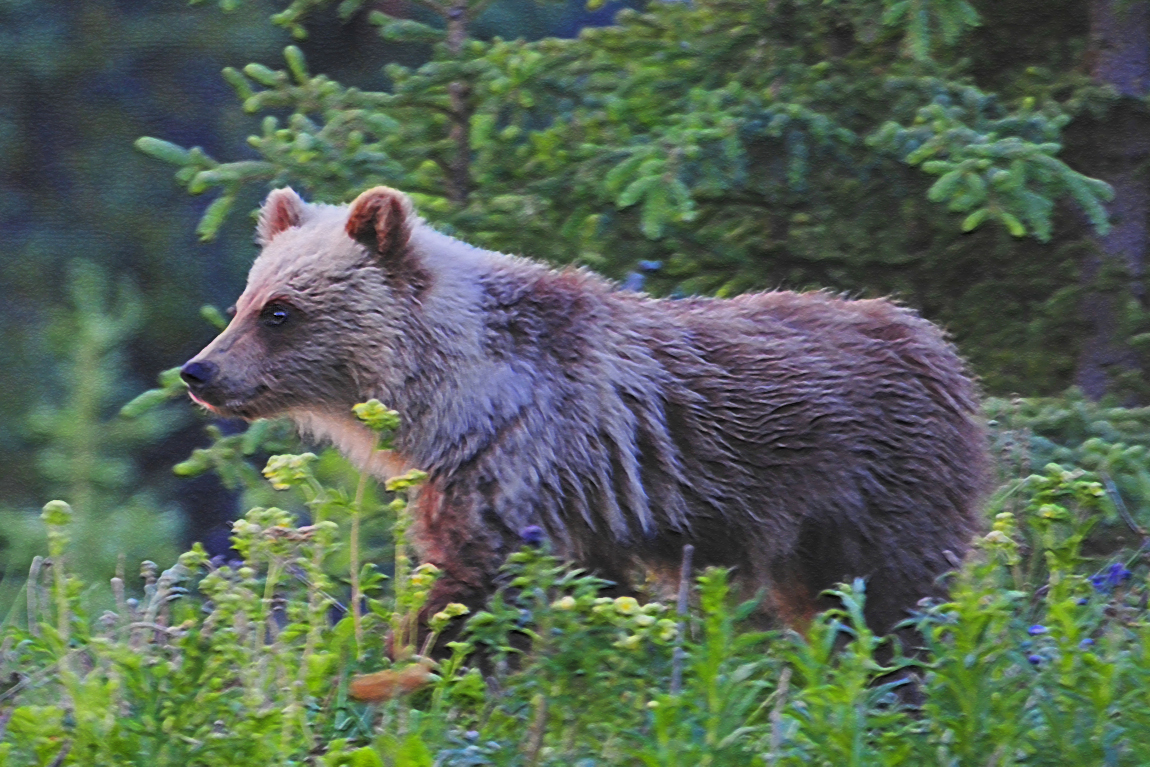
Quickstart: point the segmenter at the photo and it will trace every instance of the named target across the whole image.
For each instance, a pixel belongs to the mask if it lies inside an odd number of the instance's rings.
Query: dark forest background
[[[0,1],[0,430],[0,552],[7,568],[21,564],[28,512],[50,497],[64,497],[127,545],[130,559],[193,539],[223,539],[239,502],[212,477],[177,480],[170,467],[206,440],[203,419],[182,403],[124,420],[118,408],[199,349],[216,332],[200,307],[231,305],[253,256],[251,213],[270,188],[289,183],[310,199],[339,202],[378,182],[405,188],[432,222],[475,244],[591,268],[659,295],[824,288],[859,296],[892,295],[948,329],[991,396],[1055,396],[1075,386],[1089,398],[1149,405],[1150,321],[1144,284],[1150,214],[1150,10],[1143,0],[704,1],[610,4],[499,2],[232,2],[192,7],[168,0]]]

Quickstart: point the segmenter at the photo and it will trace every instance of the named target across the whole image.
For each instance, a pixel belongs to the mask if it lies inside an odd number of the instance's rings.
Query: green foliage
[[[1062,130],[1072,115],[1099,101],[1087,81],[1067,74],[1022,74],[1008,82],[1008,99],[969,76],[968,44],[1002,32],[978,26],[984,10],[964,1],[750,3],[710,0],[696,3],[650,3],[643,12],[622,11],[615,27],[587,28],[575,40],[480,40],[470,28],[484,2],[458,3],[461,13],[452,17],[447,4],[431,3],[423,20],[372,16],[386,37],[434,42],[430,61],[416,67],[387,64],[388,89],[365,91],[310,73],[298,48],[288,47],[281,72],[258,64],[224,71],[247,112],[265,114],[262,131],[248,140],[261,159],[225,162],[148,137],[138,143],[149,154],[181,167],[176,176],[192,193],[221,190],[198,230],[209,238],[246,184],[291,184],[320,200],[339,202],[376,183],[410,191],[422,213],[438,225],[479,245],[563,263],[581,263],[620,278],[642,261],[663,263],[647,284],[656,293],[729,295],[778,285],[897,295],[949,327],[992,391],[1056,392],[1066,388],[1077,360],[1078,246],[1054,225],[1060,201],[1080,207],[1098,231],[1106,231],[1107,185],[1075,171],[1059,157]],[[285,10],[295,24],[322,3],[309,0]]]
[[[209,426],[212,442],[175,468],[183,477],[213,470],[253,508],[233,529],[240,562],[212,562],[196,547],[165,571],[145,560],[138,580],[120,570],[103,593],[110,555],[134,535],[160,541],[152,499],[132,493],[131,464],[115,454],[170,427],[159,407],[184,392],[173,370],[114,417],[115,352],[139,323],[139,305],[126,287],[113,301],[97,270],[78,269],[73,308],[54,331],[74,370],[64,396],[32,417],[47,446],[38,465],[71,503],[50,502],[40,518],[4,511],[5,588],[14,591],[17,565],[30,574],[0,629],[0,765],[175,764],[473,765],[1150,764],[1150,629],[1145,554],[1150,498],[1146,412],[1070,398],[989,402],[1002,485],[989,502],[994,525],[953,579],[949,601],[923,605],[913,620],[927,651],[908,659],[861,622],[866,583],[843,584],[833,594],[839,603],[800,634],[762,630],[753,601],[737,602],[725,571],[699,573],[685,615],[660,602],[602,591],[607,584],[530,546],[508,560],[504,589],[467,622],[445,658],[426,658],[436,638],[464,621],[461,604],[417,621],[438,573],[409,550],[406,495],[425,478],[417,471],[388,483],[389,500],[332,453],[303,453],[286,422],[262,421],[233,436]],[[1103,106],[1109,97],[1058,67],[1077,60],[1073,43],[1049,42],[1043,69],[1021,55],[1010,67],[989,67],[979,42],[1011,37],[997,6],[953,0],[656,3],[572,40],[508,41],[475,33],[484,1],[467,1],[461,15],[436,2],[414,20],[372,15],[384,39],[432,46],[426,64],[388,67],[386,91],[355,89],[310,71],[301,48],[287,47],[282,72],[258,62],[223,73],[249,113],[265,115],[250,159],[230,163],[155,137],[136,141],[142,153],[179,167],[176,180],[193,194],[217,191],[197,230],[211,239],[253,186],[290,182],[319,200],[339,201],[376,182],[405,188],[435,223],[481,245],[622,274],[640,260],[663,261],[650,283],[657,292],[731,293],[781,284],[897,294],[950,327],[992,391],[1060,391],[1073,368],[1080,245],[1054,225],[1059,200],[1079,206],[1099,231],[1108,190],[1058,158],[1066,117]],[[325,0],[292,0],[272,20],[302,39],[305,21]],[[385,449],[396,418],[377,402],[357,409]],[[93,203],[94,217],[56,222],[59,232],[99,231],[108,211]],[[1146,333],[1144,311],[1130,307],[1122,331],[1135,341]],[[71,101],[64,110],[97,132],[108,128]],[[0,130],[6,168],[21,155]],[[125,196],[102,176],[98,200]],[[20,263],[37,263],[35,245],[19,249]],[[29,49],[22,41],[7,53],[16,64]],[[159,291],[183,307],[180,289]]]
[[[61,764],[134,763],[187,764],[276,763],[305,756],[319,742],[363,730],[365,711],[349,702],[347,692],[348,658],[380,664],[384,645],[382,632],[369,630],[379,625],[378,577],[365,584],[372,611],[363,616],[371,646],[359,647],[350,616],[332,626],[327,616],[336,602],[323,559],[336,548],[334,521],[350,513],[344,495],[321,487],[309,470],[314,456],[279,456],[267,468],[274,484],[310,487],[311,525],[297,526],[295,516],[278,508],[256,507],[235,525],[233,543],[243,562],[231,566],[209,563],[201,548],[195,548],[157,578],[154,564],[144,563],[143,599],[125,599],[123,578],[112,580],[117,608],[89,625],[77,589],[65,568],[74,548],[66,548],[70,521],[62,503],[45,506],[44,520],[49,527],[52,585],[46,590],[36,577],[30,580],[27,629],[13,629],[23,642],[3,659],[13,669],[28,670],[32,661],[59,669],[60,694],[54,711],[67,712],[68,734],[50,753]],[[9,758],[28,758],[41,738],[59,731],[59,722],[50,714],[33,734],[9,728]],[[22,675],[14,690],[26,697],[54,697],[39,678]],[[119,704],[131,708],[132,716],[123,719],[99,713]],[[91,664],[83,677],[71,671],[76,656]],[[40,620],[49,604],[56,604],[54,624]],[[314,707],[320,699],[331,703],[318,718]],[[193,585],[204,601],[190,601],[186,596]]]
[[[1122,408],[1109,401],[1098,403],[1087,400],[1077,389],[1060,398],[990,399],[985,406],[992,427],[993,447],[999,457],[1000,478],[1008,483],[1000,501],[1006,510],[1017,511],[1018,501],[1013,496],[1014,488],[1037,468],[1053,463],[1080,468],[1087,472],[1086,478],[1095,482],[1107,501],[1090,516],[1097,520],[1098,529],[1093,532],[1089,546],[1093,551],[1106,551],[1126,546],[1140,546],[1150,525],[1150,464],[1147,457],[1150,449],[1150,408]]]
[[[254,508],[234,526],[233,542],[242,562],[210,562],[197,546],[162,573],[145,561],[139,581],[118,576],[111,581],[110,609],[98,616],[89,608],[91,584],[71,571],[78,514],[61,501],[44,506],[48,559],[36,558],[28,584],[25,607],[4,621],[0,643],[1,764],[132,764],[165,765],[299,764],[334,765],[824,765],[1145,764],[1150,719],[1144,691],[1150,676],[1150,626],[1144,558],[1087,555],[1099,519],[1112,512],[1105,488],[1083,469],[1049,464],[1040,473],[1018,476],[1017,453],[1003,451],[1006,483],[991,503],[993,526],[952,579],[949,601],[923,605],[913,621],[927,650],[919,657],[903,657],[893,639],[874,637],[862,620],[866,591],[862,580],[831,592],[841,606],[819,615],[804,633],[755,630],[757,600],[734,602],[727,571],[710,569],[699,574],[685,615],[659,601],[604,594],[606,583],[555,559],[545,548],[528,546],[508,559],[502,591],[468,621],[444,658],[425,658],[436,637],[467,613],[454,605],[429,618],[431,633],[416,647],[415,622],[437,574],[413,561],[406,545],[406,493],[421,479],[417,473],[391,483],[401,494],[387,504],[356,497],[318,480],[312,454],[278,454],[264,468],[268,483],[306,497],[310,519],[268,505]],[[363,567],[358,588],[367,609],[344,613],[335,562],[356,517],[388,516],[396,539],[393,579]],[[1069,441],[1090,432],[1100,413],[1128,434],[1138,433],[1141,411],[1085,409],[1074,400],[1011,403],[1015,413],[1045,413]],[[381,417],[380,408],[365,403],[360,412]],[[999,440],[1018,437],[999,422]]]
[[[904,161],[940,178],[927,190],[930,201],[947,204],[950,211],[968,214],[961,225],[964,233],[978,228],[985,220],[998,219],[1014,237],[1022,237],[1031,232],[1042,241],[1050,240],[1056,199],[1069,196],[1079,204],[1101,235],[1109,231],[1108,215],[1100,202],[1113,199],[1109,185],[1076,172],[1055,157],[1061,146],[1052,140],[1035,143],[1040,138],[1054,139],[1070,118],[1064,114],[1046,115],[1034,112],[1028,99],[1019,112],[999,119],[986,119],[985,110],[995,108],[995,99],[974,89],[952,89],[939,82],[939,94],[931,105],[920,109],[910,130],[891,122],[867,139],[869,143],[902,153]],[[976,127],[969,127],[963,120],[972,111]]]
[[[930,62],[933,50],[939,46],[939,42],[946,46],[955,45],[967,28],[979,26],[980,22],[978,13],[972,5],[965,0],[884,0],[883,24],[890,26],[900,26],[904,31],[904,47],[916,61]]]
[[[0,222],[4,232],[0,278],[0,445],[7,457],[0,479],[0,507],[18,506],[29,515],[43,498],[63,491],[40,473],[38,450],[44,443],[27,430],[27,416],[46,399],[63,402],[64,355],[50,327],[71,298],[67,275],[76,258],[99,266],[111,287],[128,280],[138,288],[135,311],[141,315],[130,342],[119,349],[124,401],[161,369],[175,364],[205,337],[201,324],[189,320],[202,302],[228,300],[247,267],[252,225],[237,217],[211,248],[197,248],[192,230],[204,207],[173,186],[163,165],[133,149],[133,141],[144,132],[162,132],[166,138],[229,146],[241,143],[254,126],[225,108],[231,92],[216,74],[230,59],[274,59],[285,43],[266,20],[273,3],[253,0],[235,14],[206,13],[171,0],[94,0],[54,3],[14,0],[0,4],[0,57],[5,75],[0,85]],[[170,500],[171,487],[150,474],[153,464],[145,459],[145,475],[156,493]],[[254,189],[237,207],[250,208],[257,200]]]
[[[648,239],[660,240],[669,223],[693,221],[696,204],[740,198],[796,203],[811,190],[812,151],[833,163],[835,177],[855,175],[866,165],[894,160],[916,165],[936,156],[923,170],[945,178],[931,188],[930,199],[969,214],[962,225],[967,232],[989,218],[1001,220],[1013,234],[1049,238],[1054,200],[1067,195],[1083,205],[1099,229],[1108,226],[1098,200],[1107,199],[1108,187],[1071,170],[1054,156],[1060,147],[1051,141],[1067,120],[1052,101],[1036,113],[1029,100],[1008,114],[979,89],[931,76],[930,40],[935,34],[951,44],[977,17],[969,3],[890,3],[879,30],[865,11],[845,4],[821,11],[806,8],[806,38],[789,45],[779,38],[780,9],[711,2],[696,7],[654,3],[647,14],[621,13],[619,27],[585,31],[578,41],[462,43],[440,47],[432,61],[415,70],[390,65],[391,93],[364,93],[309,74],[298,47],[286,48],[287,73],[255,65],[225,73],[250,112],[289,106],[295,111],[287,129],[266,121],[264,136],[250,139],[268,161],[223,164],[150,137],[136,144],[157,158],[183,166],[178,177],[194,194],[220,184],[228,198],[246,179],[291,178],[330,199],[379,178],[463,204],[450,193],[450,166],[460,147],[441,134],[454,125],[470,132],[465,148],[475,155],[468,181],[483,200],[558,188],[556,175],[581,182],[568,193],[584,200],[577,214],[585,218],[587,204],[612,199],[623,210],[641,202],[640,229]],[[837,25],[855,29],[857,39],[848,57],[806,63],[824,42],[818,34]],[[881,75],[868,83],[858,68],[874,65],[892,31],[909,41],[913,64],[889,58]],[[385,35],[440,39],[442,31],[377,14]],[[885,88],[895,99],[865,109],[878,123],[859,121],[860,95]],[[464,115],[450,95],[456,86],[469,92]],[[781,152],[785,166],[772,174],[767,156]],[[754,70],[738,64],[753,47],[758,51]],[[904,113],[915,127],[900,130],[896,121]],[[588,169],[610,167],[607,177],[588,176]],[[331,189],[332,173],[342,173],[343,188]],[[210,232],[220,219],[204,220]],[[757,163],[767,174],[748,172]]]
[[[174,555],[179,522],[170,508],[157,513],[154,494],[136,489],[139,482],[138,461],[134,451],[165,436],[184,418],[174,410],[152,411],[130,421],[116,416],[116,406],[126,391],[122,358],[124,344],[137,334],[142,320],[141,300],[134,286],[125,280],[112,287],[104,271],[91,262],[77,261],[70,265],[67,280],[70,305],[58,312],[50,332],[55,351],[62,357],[60,395],[51,389],[27,418],[28,428],[40,445],[35,466],[51,492],[68,499],[77,514],[72,528],[91,543],[75,557],[74,565],[87,581],[106,578],[114,572],[120,557],[168,559]],[[0,604],[9,606],[35,554],[44,544],[43,530],[29,511],[0,508],[0,559],[4,563],[0,587]]]

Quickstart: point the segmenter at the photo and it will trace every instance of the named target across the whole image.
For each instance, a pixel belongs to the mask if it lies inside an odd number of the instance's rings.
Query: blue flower
[[[1113,563],[1104,571],[1092,577],[1091,582],[1094,588],[1099,592],[1108,593],[1130,578],[1133,574],[1121,563]]]
[[[529,525],[519,531],[520,537],[525,544],[533,546],[538,546],[542,544],[545,539],[545,532],[539,525]]]
[[[1079,644],[1079,649],[1085,650],[1091,647],[1095,644],[1094,640],[1090,638],[1084,638]]]
[[[1036,636],[1044,634],[1048,631],[1047,627],[1039,624],[1035,624],[1028,628],[1028,634],[1032,636]]]
[[[1028,662],[1035,666],[1040,665],[1044,659],[1040,655],[1036,654],[1032,654],[1027,657]]]
[[[629,273],[624,279],[621,285],[622,290],[634,291],[638,292],[643,290],[645,283],[647,274],[657,271],[662,267],[662,261],[646,260],[642,260],[637,263],[637,270]]]
[[[620,286],[624,290],[638,292],[642,291],[644,287],[646,279],[644,275],[638,272],[630,272],[624,279]]]

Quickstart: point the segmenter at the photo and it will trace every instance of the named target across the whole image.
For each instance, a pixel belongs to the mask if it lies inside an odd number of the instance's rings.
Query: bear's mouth
[[[230,397],[220,403],[213,398],[209,399],[207,393],[203,391],[198,393],[189,387],[188,391],[189,397],[197,404],[218,416],[228,418],[242,418],[246,420],[253,420],[267,416],[257,404],[257,400],[270,388],[265,384],[258,384],[239,396]]]
[[[206,400],[196,395],[194,391],[189,388],[188,393],[191,400],[197,404],[212,412],[217,412],[217,407]]]

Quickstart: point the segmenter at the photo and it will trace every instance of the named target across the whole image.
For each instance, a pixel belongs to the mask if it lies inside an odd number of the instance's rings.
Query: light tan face
[[[348,208],[309,206],[289,189],[272,192],[262,209],[256,239],[264,248],[251,269],[248,286],[235,305],[234,317],[226,329],[180,370],[193,400],[221,416],[251,419],[275,415],[291,408],[354,404],[359,396],[355,379],[355,357],[365,338],[374,341],[373,355],[386,353],[388,328],[394,318],[387,315],[389,287],[379,266],[381,255],[406,250],[410,203],[394,189],[378,188],[365,193]]]

